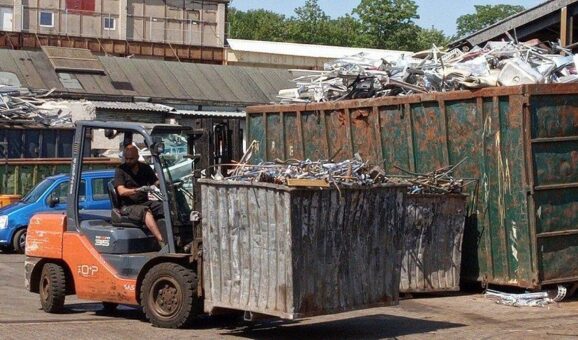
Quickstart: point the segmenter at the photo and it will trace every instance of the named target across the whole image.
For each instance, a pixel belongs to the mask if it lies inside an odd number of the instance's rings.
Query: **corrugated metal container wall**
[[[236,309],[277,316],[290,319],[398,303],[403,227],[406,186],[387,186],[353,189],[317,189],[291,188],[269,184],[200,180],[202,190],[203,278],[205,293],[205,311],[210,312],[215,308]]]
[[[63,158],[53,159],[11,159],[4,163],[0,158],[0,194],[11,194],[24,195],[29,192],[32,188],[46,177],[62,173],[69,174],[70,170],[71,158]],[[112,169],[118,165],[119,161],[106,158],[90,158],[85,159],[84,170]]]
[[[48,158],[71,157],[72,151],[72,143],[74,132],[74,128],[41,128],[21,126],[20,127],[0,128],[0,159],[5,158],[11,159],[18,158]]]
[[[460,281],[461,255],[466,212],[466,202],[467,196],[456,194],[409,194],[406,199],[406,223],[404,239],[405,244],[401,270],[400,293],[422,292],[460,291]]]
[[[248,108],[248,140],[258,140],[260,149],[253,157],[253,161],[294,158],[333,158],[337,160],[351,157],[357,152],[375,164],[384,164],[388,173],[399,173],[394,165],[416,172],[426,172],[467,159],[454,173],[459,177],[479,179],[479,189],[472,188],[473,198],[469,210],[464,240],[462,277],[487,283],[534,288],[544,284],[578,281],[578,227],[578,95],[578,84],[550,85],[493,88],[472,92],[467,91],[375,99],[302,105],[261,106]]]

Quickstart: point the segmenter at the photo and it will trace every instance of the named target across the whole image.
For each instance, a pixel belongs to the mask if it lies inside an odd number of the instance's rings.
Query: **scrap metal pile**
[[[403,55],[396,59],[383,59],[362,53],[325,64],[324,71],[314,71],[293,80],[297,88],[281,90],[279,96],[281,103],[322,102],[351,99],[409,95],[422,93],[450,91],[497,86],[509,86],[527,84],[578,82],[576,66],[578,58],[569,51],[554,44],[547,45],[537,40],[533,40],[524,43],[502,42],[490,42],[482,48],[476,47],[466,53],[456,49],[445,53],[434,46],[431,50],[410,55]]]
[[[367,164],[356,159],[339,162],[303,160],[305,161],[292,160],[285,162],[264,162],[257,165],[243,164],[238,165],[227,180],[236,181],[242,181],[270,183],[293,186],[327,186],[332,185],[337,186],[370,185],[388,182],[381,170],[376,168],[369,168]]]
[[[43,126],[72,126],[72,118],[69,112],[65,112],[59,107],[58,103],[45,98],[50,95],[52,91],[42,92],[29,92],[28,90],[9,86],[0,85],[0,123],[5,124],[17,124],[21,125],[34,124],[39,124]]]
[[[410,176],[398,177],[391,177],[387,180],[391,182],[405,183],[410,185],[409,190],[409,194],[439,194],[462,193],[466,184],[463,179],[458,179],[453,177],[454,170],[466,160],[463,160],[455,165],[446,167],[424,174],[420,174],[409,172],[398,167],[396,168],[408,174]]]

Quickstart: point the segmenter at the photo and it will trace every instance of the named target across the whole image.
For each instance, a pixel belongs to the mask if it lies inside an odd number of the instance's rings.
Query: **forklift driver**
[[[148,193],[151,185],[158,185],[158,179],[151,167],[144,163],[138,162],[139,156],[138,149],[133,145],[127,145],[124,150],[124,158],[125,162],[116,169],[114,181],[114,185],[120,197],[121,205],[121,214],[138,223],[144,223],[156,238],[160,245],[161,249],[165,247],[166,243],[159,230],[156,219],[162,217],[163,213],[162,202],[148,200]]]

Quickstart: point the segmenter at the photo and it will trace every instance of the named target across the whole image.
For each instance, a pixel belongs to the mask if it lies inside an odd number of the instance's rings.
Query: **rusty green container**
[[[70,171],[71,158],[19,158],[17,159],[0,159],[0,194],[5,195],[24,195],[29,192],[32,188],[46,177],[63,173],[68,175]],[[91,158],[87,157],[84,161],[85,170],[113,169],[120,164],[119,160],[101,157],[97,158]]]
[[[397,166],[416,172],[426,172],[467,159],[454,173],[458,177],[479,179],[479,185],[469,187],[472,199],[469,203],[462,257],[462,278],[481,281],[486,284],[508,285],[535,289],[547,284],[578,281],[578,167],[578,84],[553,84],[545,85],[494,88],[471,92],[467,91],[399,97],[312,104],[255,106],[248,108],[248,140],[258,140],[258,149],[251,161],[295,158],[302,159],[346,159],[357,153],[372,163],[384,165],[388,173],[398,173]]]

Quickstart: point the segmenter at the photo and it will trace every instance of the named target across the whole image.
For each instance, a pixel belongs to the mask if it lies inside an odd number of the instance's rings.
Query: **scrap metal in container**
[[[466,53],[456,49],[446,52],[434,47],[430,50],[400,57],[381,58],[361,53],[325,64],[323,71],[300,71],[306,74],[292,80],[297,86],[292,89],[281,90],[278,97],[282,103],[318,102],[391,96],[402,96],[422,93],[441,92],[499,86],[509,86],[529,84],[569,83],[578,81],[578,73],[576,69],[576,57],[568,50],[564,49],[553,43],[548,45],[537,40],[522,43],[506,42],[489,42],[483,48],[475,47]]]
[[[245,164],[240,164],[233,170],[231,176],[226,180],[235,181],[240,181],[259,182],[293,186],[293,183],[301,183],[301,186],[325,186],[324,183],[337,186],[370,185],[383,183],[387,182],[383,170],[377,167],[370,168],[366,163],[358,159],[352,159],[339,162],[335,162],[323,160],[318,161],[304,160],[295,160],[271,162],[263,162],[257,165]],[[300,182],[291,180],[303,180]]]

